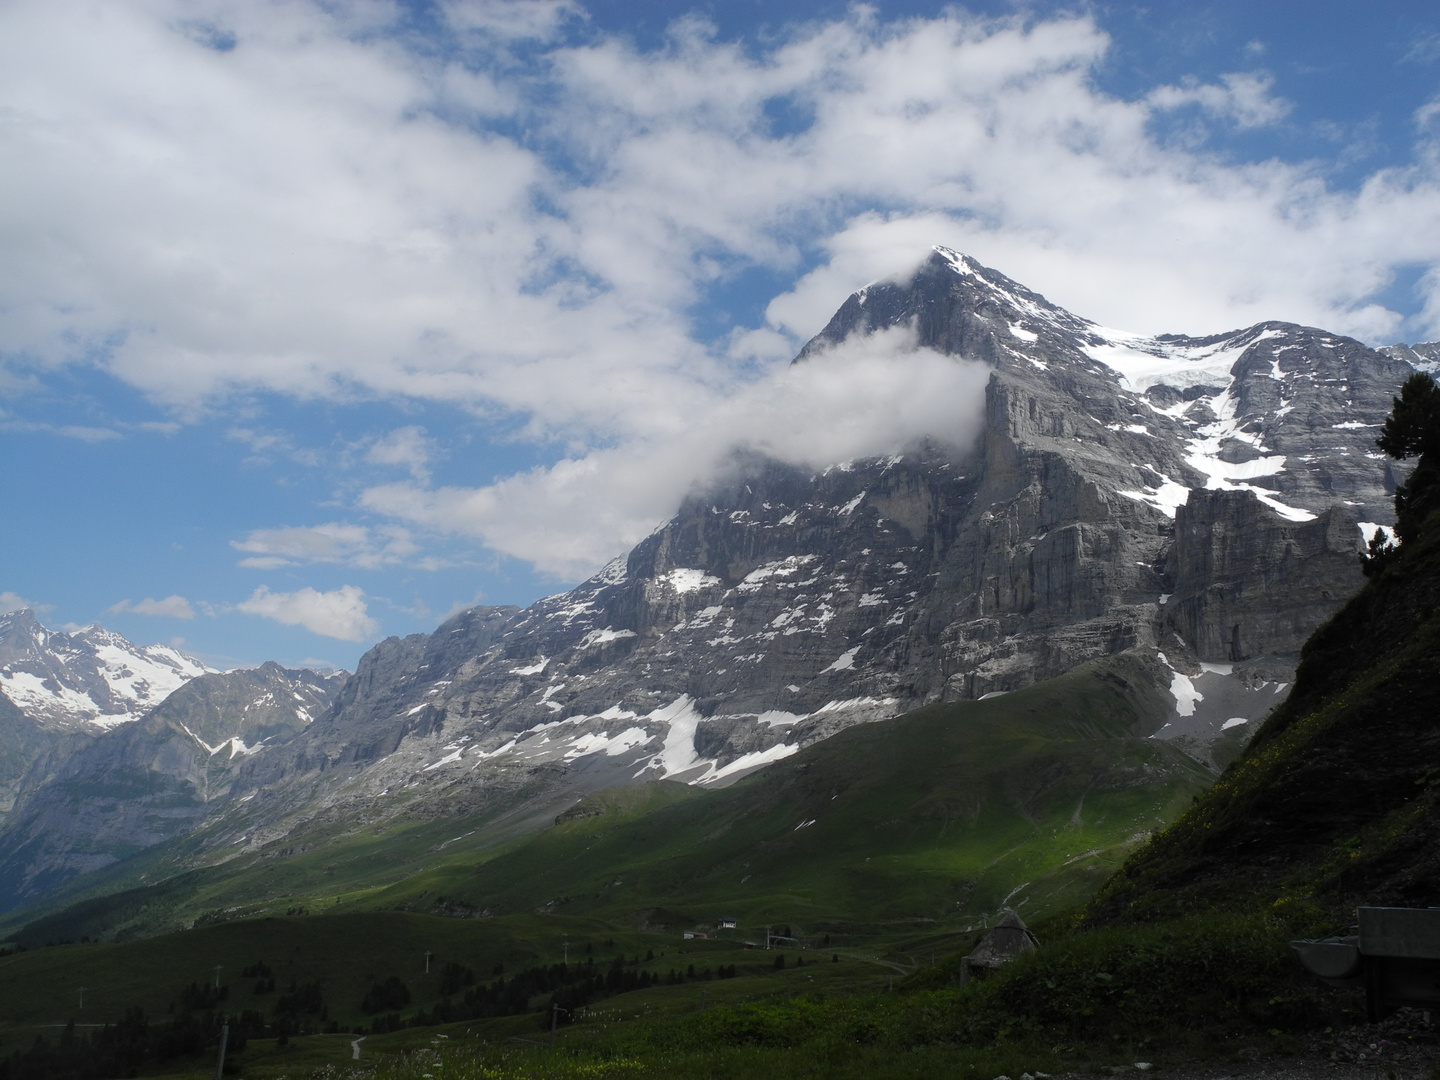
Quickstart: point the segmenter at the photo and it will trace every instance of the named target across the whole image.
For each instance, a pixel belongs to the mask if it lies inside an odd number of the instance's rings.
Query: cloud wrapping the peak
[[[362,506],[435,531],[474,538],[564,580],[583,577],[644,536],[673,511],[683,497],[723,478],[736,462],[758,455],[812,470],[858,458],[900,453],[925,436],[966,454],[980,431],[989,369],[981,363],[948,357],[915,346],[913,327],[898,327],[852,338],[801,363],[788,366],[720,401],[681,433],[595,451],[483,487],[430,489],[411,483],[378,485],[362,493]]]

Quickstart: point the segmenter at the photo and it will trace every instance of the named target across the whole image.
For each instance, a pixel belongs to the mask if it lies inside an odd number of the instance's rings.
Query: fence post
[[[217,1063],[215,1075],[215,1080],[223,1080],[224,1064],[228,1039],[228,1023],[222,1025]]]

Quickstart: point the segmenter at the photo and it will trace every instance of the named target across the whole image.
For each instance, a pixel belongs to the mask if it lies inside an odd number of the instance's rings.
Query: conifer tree
[[[1402,542],[1414,540],[1429,513],[1440,507],[1440,387],[1429,373],[1416,373],[1403,384],[1400,396],[1393,399],[1393,411],[1386,420],[1376,446],[1390,456],[1400,460],[1418,456],[1419,460],[1409,479],[1396,490],[1397,534]],[[1370,544],[1372,566],[1378,565],[1389,552],[1381,533]]]

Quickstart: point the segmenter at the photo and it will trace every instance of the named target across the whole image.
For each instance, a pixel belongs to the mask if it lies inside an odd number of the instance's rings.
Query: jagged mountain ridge
[[[394,814],[465,814],[524,793],[537,823],[590,790],[661,777],[721,785],[853,724],[889,718],[918,705],[1012,691],[1100,657],[1132,650],[1175,705],[1155,726],[1203,759],[1237,742],[1284,695],[1301,642],[1361,583],[1358,557],[1366,535],[1392,522],[1393,473],[1372,442],[1410,363],[1321,330],[1273,322],[1210,337],[1141,337],[1096,326],[966,257],[938,248],[913,276],[874,284],[852,296],[796,361],[823,365],[828,348],[853,334],[911,325],[917,345],[990,365],[982,436],[972,449],[947,447],[947,431],[908,455],[839,464],[818,473],[758,459],[743,477],[687,501],[671,521],[587,583],[523,609],[475,607],[428,634],[384,641],[367,654],[328,714],[276,750],[247,758],[197,828],[209,860],[258,851],[318,821],[353,827]]]
[[[1417,370],[1435,374],[1440,371],[1440,342],[1427,342],[1410,345],[1400,344],[1382,347],[1380,351],[1394,358],[1408,363]]]
[[[106,867],[132,854],[182,834],[203,819],[211,802],[226,796],[241,763],[249,756],[280,747],[330,708],[346,674],[286,669],[271,661],[255,669],[207,673],[185,683],[142,718],[106,731],[80,745],[62,745],[39,757],[25,773],[15,805],[0,834],[0,907],[35,899],[76,875]]]
[[[52,631],[40,624],[32,610],[23,609],[0,615],[0,816],[10,812],[24,775],[34,762],[49,755],[63,756],[112,727],[133,721],[188,681],[209,670],[200,661],[166,645],[136,646],[119,635],[94,625],[70,634]]]
[[[257,760],[236,785],[271,793],[269,828],[235,823],[259,843],[322,804],[371,806],[399,789],[467,803],[551,772],[581,789],[660,776],[722,784],[851,724],[892,716],[917,705],[1016,689],[1102,655],[1144,649],[1177,700],[1165,737],[1212,739],[1221,728],[1258,718],[1281,698],[1301,642],[1361,583],[1357,557],[1366,534],[1389,524],[1394,476],[1372,441],[1410,364],[1322,330],[1272,322],[1212,337],[1143,337],[1099,328],[966,257],[939,248],[912,278],[874,284],[852,296],[796,362],[824,363],[825,349],[852,334],[912,323],[917,344],[991,365],[981,444],[964,460],[936,445],[901,457],[841,464],[817,474],[766,461],[742,479],[688,502],[668,524],[586,584],[523,609],[472,608],[426,636],[384,642],[365,661],[334,713],[297,740],[295,754]]]
[[[136,719],[186,682],[211,670],[200,661],[166,645],[136,646],[118,634],[95,625],[70,633],[52,631],[42,626],[28,608],[0,616],[0,692],[38,726],[50,730],[95,732]]]

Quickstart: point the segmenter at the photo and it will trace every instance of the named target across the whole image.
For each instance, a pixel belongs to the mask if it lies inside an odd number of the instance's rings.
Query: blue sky
[[[973,396],[979,387],[919,357],[858,356],[820,385],[785,364],[855,286],[910,267],[933,242],[963,249],[1089,318],[1138,331],[1213,332],[1272,317],[1317,324],[1376,343],[1440,338],[1440,11],[1424,3],[881,4],[460,0],[444,3],[16,0],[0,9],[0,492],[0,603],[34,605],[54,628],[100,622],[139,642],[173,641],[219,667],[275,660],[350,666],[380,636],[431,631],[448,612],[473,603],[522,604],[575,582],[644,536],[739,446],[807,462],[885,450],[935,424],[913,388]]]

